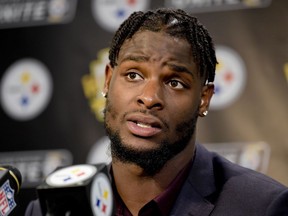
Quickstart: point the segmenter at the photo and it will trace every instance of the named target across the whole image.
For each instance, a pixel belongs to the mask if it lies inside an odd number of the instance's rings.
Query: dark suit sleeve
[[[42,216],[42,214],[40,206],[39,200],[33,200],[35,201],[31,201],[27,207],[25,212],[25,216]]]
[[[288,214],[288,189],[286,189],[276,197],[270,205],[269,204],[268,210],[266,215],[269,216],[287,216]]]

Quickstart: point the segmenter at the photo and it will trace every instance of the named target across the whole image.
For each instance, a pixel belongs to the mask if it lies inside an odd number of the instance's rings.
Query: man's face
[[[172,37],[164,33],[157,33],[149,31],[137,32],[131,39],[125,41],[120,50],[116,68],[106,67],[106,78],[104,91],[108,92],[105,114],[105,126],[108,134],[112,142],[112,155],[114,159],[129,163],[133,163],[143,168],[148,175],[154,175],[163,167],[166,162],[185,149],[189,145],[194,147],[195,138],[194,134],[201,98],[209,102],[211,95],[207,95],[202,85],[203,81],[198,74],[197,68],[194,62],[190,46],[185,40]]]

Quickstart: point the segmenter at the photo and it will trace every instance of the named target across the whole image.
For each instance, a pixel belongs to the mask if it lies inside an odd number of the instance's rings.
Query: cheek
[[[111,85],[109,90],[108,97],[108,107],[106,108],[109,108],[110,112],[112,118],[115,119],[120,116],[121,116],[126,112],[128,107],[126,106],[128,105],[131,92],[127,91],[126,91],[119,85]]]
[[[169,119],[170,124],[176,125],[181,124],[181,123],[191,119],[198,115],[198,104],[196,100],[191,97],[188,98],[190,99],[183,99],[178,98],[177,100],[171,101],[170,102],[168,106],[165,107],[169,109],[167,119]]]
[[[193,95],[189,94],[189,95],[174,97],[169,97],[167,101],[167,106],[170,107],[170,112],[174,112],[176,115],[176,113],[180,115],[190,115],[195,112],[198,111],[198,100]]]
[[[134,99],[137,94],[136,92],[139,88],[134,89],[136,88],[131,89],[128,84],[127,81],[123,80],[125,79],[119,75],[116,76],[112,78],[109,90],[109,94],[111,94],[111,98],[113,95],[113,101],[116,106],[124,104],[125,107],[125,104],[127,109],[128,102]]]

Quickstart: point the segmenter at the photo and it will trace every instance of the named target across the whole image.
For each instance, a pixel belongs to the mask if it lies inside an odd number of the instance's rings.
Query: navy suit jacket
[[[208,152],[202,145],[197,145],[196,149],[196,153],[193,164],[188,177],[183,186],[170,214],[172,216],[259,216],[288,216],[288,188],[268,177],[264,175],[248,169],[244,168],[232,163],[215,153]],[[39,203],[37,200],[29,204],[25,216],[40,216],[41,214]]]

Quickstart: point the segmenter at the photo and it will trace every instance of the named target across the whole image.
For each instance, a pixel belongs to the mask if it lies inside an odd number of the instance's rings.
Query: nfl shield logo
[[[16,207],[16,203],[14,199],[14,191],[10,186],[9,180],[8,180],[1,186],[0,191],[0,216],[6,216]]]

